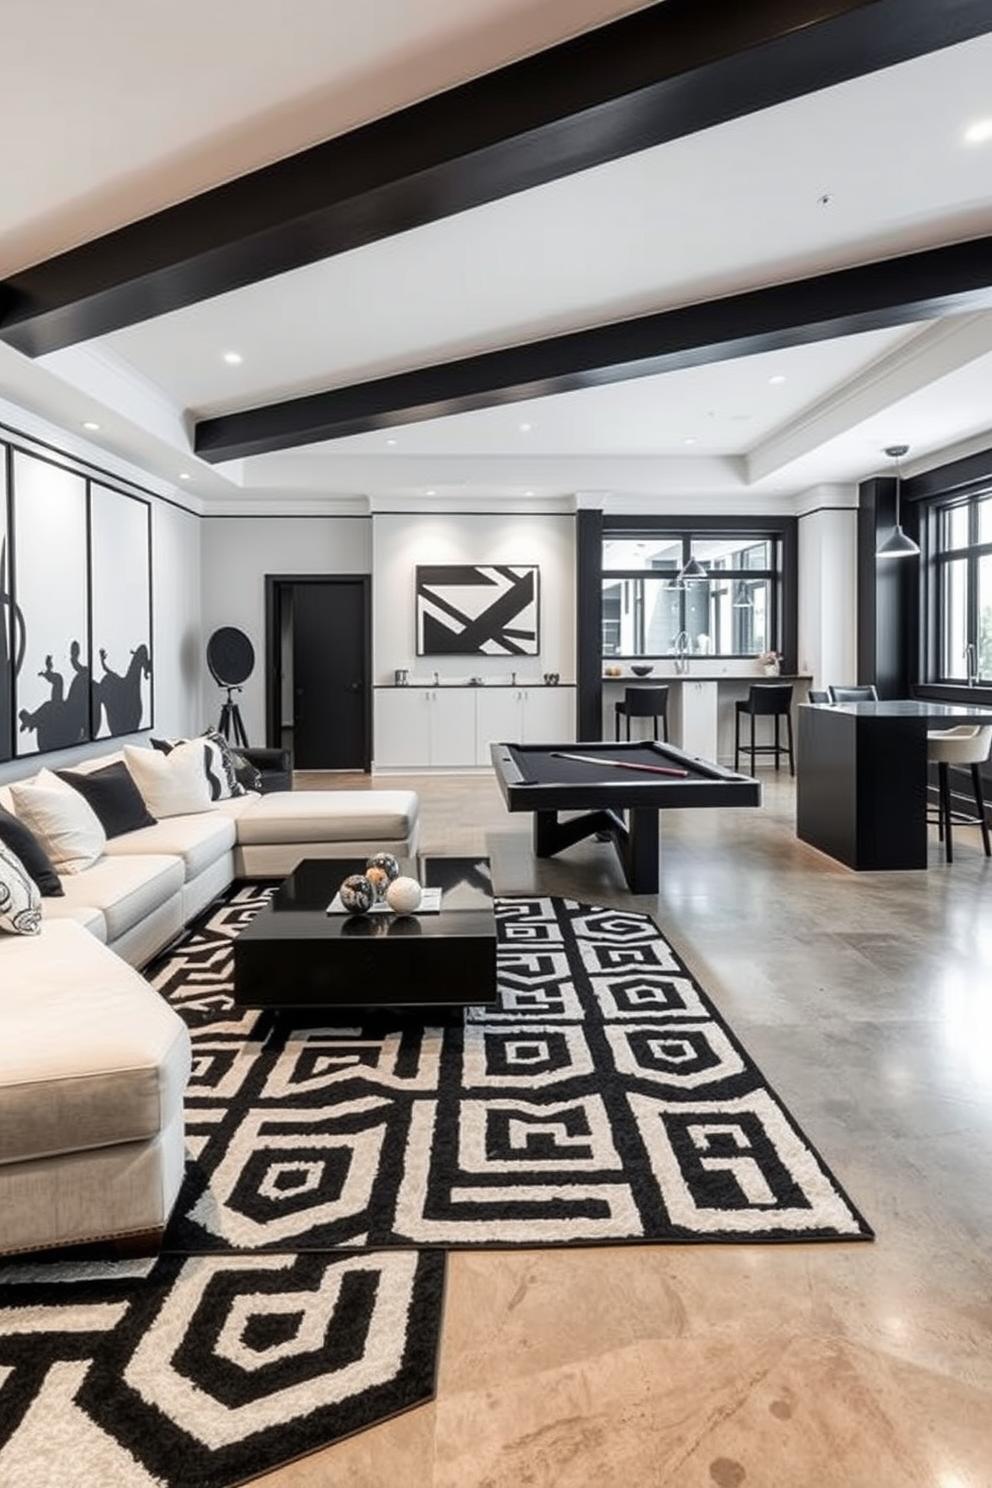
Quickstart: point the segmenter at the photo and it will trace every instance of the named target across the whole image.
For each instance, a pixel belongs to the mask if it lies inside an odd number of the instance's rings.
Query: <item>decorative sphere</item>
[[[413,914],[419,907],[422,900],[422,891],[419,882],[411,877],[399,876],[390,883],[386,892],[386,899],[390,908],[397,914]]]
[[[384,899],[389,882],[388,876],[384,868],[377,866],[367,866],[364,876],[371,884],[377,900]]]
[[[384,852],[380,852],[368,858],[366,868],[367,872],[374,868],[384,872],[388,881],[391,882],[400,876],[400,864],[394,855]]]
[[[363,874],[352,874],[345,878],[340,886],[339,892],[342,905],[349,914],[365,914],[371,909],[375,901],[376,895],[374,887],[367,876]]]

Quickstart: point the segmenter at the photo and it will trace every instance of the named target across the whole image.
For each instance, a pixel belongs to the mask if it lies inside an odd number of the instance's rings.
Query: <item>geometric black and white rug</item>
[[[257,892],[246,887],[152,979],[192,1023],[196,1057],[187,1106],[187,1132],[193,1156],[167,1241],[182,1251],[349,1247],[497,1247],[569,1244],[868,1238],[868,1227],[647,915],[541,896],[497,901],[499,1009],[473,1008],[453,1026],[402,1019],[300,1024],[255,1011],[234,1017],[228,999],[231,937],[259,904]]]
[[[497,900],[499,1006],[426,1027],[407,1017],[301,1023],[232,1007],[232,939],[268,899],[267,887],[242,884],[147,975],[191,1027],[195,1064],[186,1107],[188,1170],[160,1258],[148,1263],[59,1256],[0,1262],[0,1483],[4,1487],[229,1488],[432,1397],[443,1302],[445,1251],[462,1247],[871,1239],[871,1230],[648,915],[544,897]]]

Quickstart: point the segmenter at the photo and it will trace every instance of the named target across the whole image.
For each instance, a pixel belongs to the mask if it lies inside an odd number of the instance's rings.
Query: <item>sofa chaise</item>
[[[38,933],[0,935],[0,1254],[111,1239],[123,1249],[154,1250],[178,1192],[184,1168],[183,1094],[190,1070],[190,1043],[184,1023],[138,972],[236,879],[283,877],[304,857],[352,857],[381,849],[405,857],[417,852],[420,806],[415,792],[399,790],[294,791],[290,789],[222,790],[216,800],[194,778],[191,758],[202,758],[202,742],[186,741],[166,756],[145,746],[82,762],[68,772],[41,771],[30,780],[0,786],[0,844],[5,821],[29,832],[34,843],[78,856],[50,860],[58,890],[34,895],[20,920]],[[78,832],[56,836],[65,816],[81,824]],[[269,750],[263,764],[278,776],[281,762]],[[187,799],[173,784],[180,775],[195,794]]]

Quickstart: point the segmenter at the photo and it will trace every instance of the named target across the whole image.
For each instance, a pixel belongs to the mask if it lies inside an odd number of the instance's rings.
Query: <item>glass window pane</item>
[[[942,514],[941,549],[947,551],[962,548],[968,544],[969,538],[968,522],[969,516],[969,504],[959,504],[952,507],[945,508]]]
[[[992,543],[992,495],[981,499],[978,503],[978,543]]]
[[[653,570],[677,573],[682,567],[682,541],[680,537],[659,536],[646,538],[603,540],[603,572]]]
[[[977,644],[978,658],[978,676],[985,681],[992,679],[992,555],[986,555],[979,558],[978,571],[978,639]]]
[[[944,564],[942,601],[943,623],[940,672],[941,678],[962,678],[965,674],[964,651],[967,640],[967,565],[965,559],[957,559]]]
[[[709,538],[694,538],[691,545],[692,554],[708,571],[747,570],[771,570],[774,566],[773,545],[770,541],[749,536],[734,537],[721,535]]]

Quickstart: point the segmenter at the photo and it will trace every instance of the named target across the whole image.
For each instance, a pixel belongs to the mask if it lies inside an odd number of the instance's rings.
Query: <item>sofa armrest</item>
[[[253,747],[241,747],[238,752],[259,771],[261,778],[260,790],[264,793],[276,790],[292,790],[292,752],[285,748]]]

